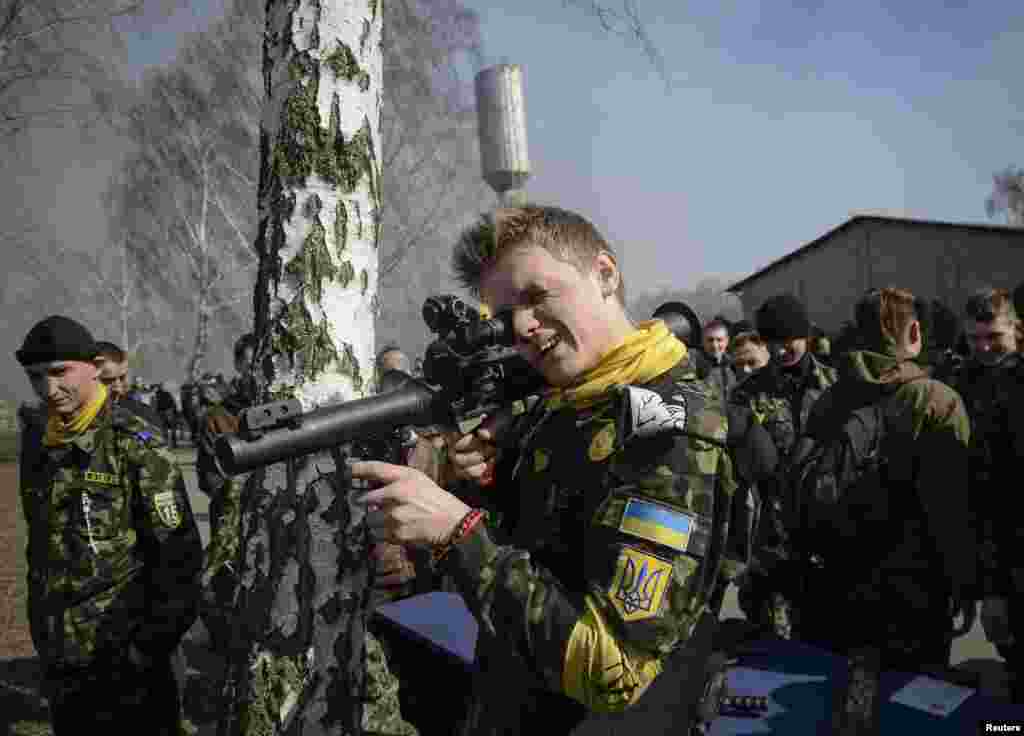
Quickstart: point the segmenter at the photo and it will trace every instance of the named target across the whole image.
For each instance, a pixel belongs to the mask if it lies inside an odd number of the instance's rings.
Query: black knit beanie
[[[811,333],[811,325],[805,306],[795,297],[788,294],[783,294],[771,298],[762,304],[756,313],[757,330],[764,339],[770,341],[779,341],[796,338],[808,338]]]
[[[92,361],[98,354],[97,346],[92,336],[84,326],[70,318],[55,315],[47,318],[36,324],[28,333],[21,349],[15,352],[16,359],[24,366],[40,363],[59,361]]]

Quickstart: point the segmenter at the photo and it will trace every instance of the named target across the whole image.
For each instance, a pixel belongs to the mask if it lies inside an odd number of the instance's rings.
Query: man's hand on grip
[[[473,481],[485,486],[493,483],[494,471],[498,448],[495,442],[495,434],[496,418],[488,417],[474,432],[464,435],[449,435],[449,455],[456,479]]]

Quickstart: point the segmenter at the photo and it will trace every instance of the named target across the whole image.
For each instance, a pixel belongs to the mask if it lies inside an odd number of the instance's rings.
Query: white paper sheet
[[[974,694],[975,690],[938,680],[925,676],[918,676],[913,679],[891,697],[891,701],[898,703],[942,717],[948,716],[968,698]]]

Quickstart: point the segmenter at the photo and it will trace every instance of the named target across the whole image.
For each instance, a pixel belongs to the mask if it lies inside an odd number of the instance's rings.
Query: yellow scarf
[[[50,413],[48,417],[44,445],[52,447],[68,443],[89,427],[106,401],[108,394],[107,386],[100,382],[96,396],[68,421],[63,420],[57,413]]]
[[[687,347],[673,335],[662,320],[653,320],[640,323],[636,331],[602,357],[597,365],[581,377],[574,386],[563,389],[554,389],[546,396],[546,407],[556,410],[568,404],[576,408],[583,408],[600,400],[613,386],[647,382],[669,370],[687,354]]]

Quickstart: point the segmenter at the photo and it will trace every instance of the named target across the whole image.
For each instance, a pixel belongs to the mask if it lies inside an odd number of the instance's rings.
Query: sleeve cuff
[[[440,562],[438,568],[439,572],[451,577],[471,608],[475,608],[483,569],[498,556],[498,546],[492,541],[484,523],[480,523],[470,533],[451,549]]]

